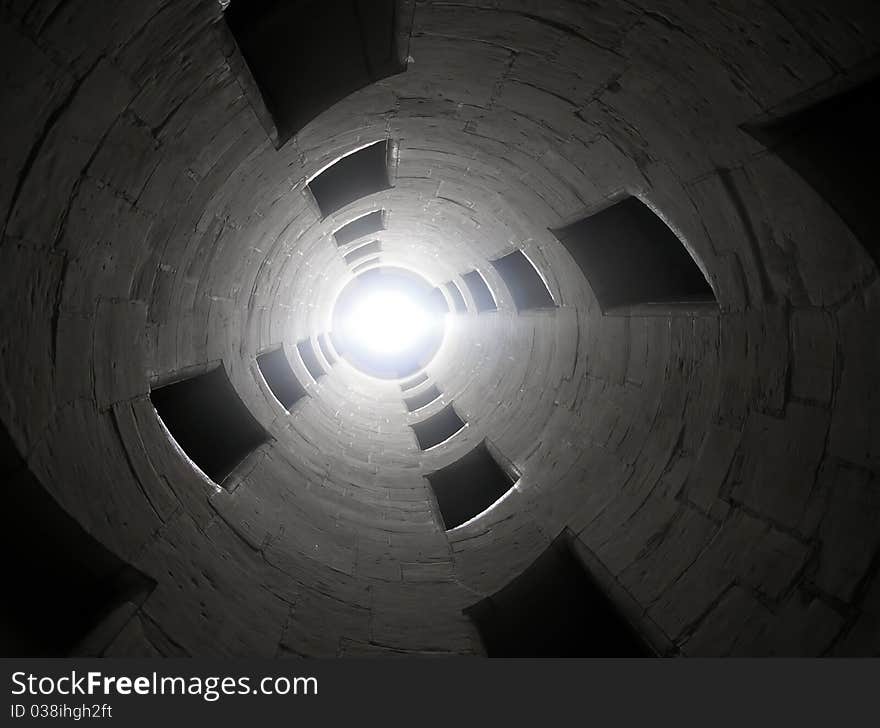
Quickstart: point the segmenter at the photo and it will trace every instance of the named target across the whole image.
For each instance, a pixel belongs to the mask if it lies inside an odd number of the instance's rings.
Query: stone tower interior
[[[875,219],[880,119],[880,4],[858,0],[804,0],[541,0],[3,0],[0,291],[0,464],[4,469],[2,653],[6,656],[247,657],[406,655],[569,656],[880,656],[880,237]],[[359,319],[345,318],[366,293],[384,292]],[[409,327],[419,344],[382,339]]]

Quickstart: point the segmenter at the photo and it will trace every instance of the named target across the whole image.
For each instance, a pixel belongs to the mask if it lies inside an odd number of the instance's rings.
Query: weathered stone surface
[[[131,559],[151,538],[162,523],[138,483],[127,461],[110,413],[97,413],[94,402],[77,400],[56,413],[39,444],[30,453],[29,466],[51,494],[89,533],[125,559]],[[100,510],[89,504],[101,503]]]
[[[24,238],[42,246],[51,247],[55,242],[65,217],[71,195],[75,192],[83,174],[107,130],[130,101],[134,93],[132,84],[113,64],[106,60],[99,63],[76,87],[71,98],[65,100],[65,106],[54,112],[55,119],[41,143],[36,160],[30,168],[9,218],[7,233]]]
[[[216,656],[275,656],[290,606],[252,579],[255,573],[246,569],[247,564],[234,563],[215,548],[191,519],[183,515],[175,519],[163,530],[153,545],[138,558],[137,565],[148,574],[162,575],[160,583],[142,608],[143,613],[174,643],[190,654],[207,651]]]
[[[443,619],[434,619],[417,608],[423,598],[406,585],[377,585],[372,591],[372,608],[371,639],[376,644],[392,648],[415,649],[422,651],[449,651],[466,654],[475,652],[478,642],[471,623],[460,611],[474,601],[474,595],[456,584],[443,583],[424,586],[432,602],[445,607]]]
[[[684,509],[676,520],[669,525],[668,529],[646,554],[621,574],[619,578],[626,588],[642,603],[647,605],[655,602],[662,592],[670,584],[675,583],[697,558],[713,536],[717,527],[708,519],[691,509]]]
[[[719,602],[702,621],[692,636],[683,643],[682,650],[686,655],[695,657],[703,655],[722,656],[740,656],[749,654],[752,646],[767,629],[767,625],[772,619],[772,614],[763,606],[745,589],[735,585],[724,593]]]
[[[844,618],[822,600],[795,593],[779,611],[775,622],[770,628],[743,651],[743,655],[765,655],[779,657],[805,657],[824,656],[844,625]]]
[[[688,498],[703,511],[708,514],[717,508],[718,500],[723,495],[723,491],[736,449],[740,442],[741,436],[739,432],[722,427],[711,426],[706,433],[694,467],[689,473],[686,484],[686,493]]]
[[[779,598],[795,580],[807,557],[808,551],[806,546],[759,520],[740,511],[732,513],[713,539],[688,569],[658,600],[651,611],[659,625],[672,637],[676,637],[699,620],[701,616],[729,586],[735,583],[743,583],[771,600]]]
[[[749,169],[749,179],[761,199],[764,209],[755,226],[761,232],[759,239],[770,277],[776,288],[797,305],[828,306],[839,302],[868,276],[871,266],[864,249],[840,217],[833,213],[820,195],[800,180],[795,172],[776,156],[768,154],[755,158]]]
[[[128,622],[109,647],[105,650],[104,656],[108,657],[145,658],[159,658],[171,654],[178,656],[184,656],[178,651],[174,650],[173,646],[167,644],[156,647],[147,636],[147,631],[141,617],[137,615]],[[172,648],[172,653],[166,651],[167,646]]]
[[[12,24],[2,23],[0,27],[0,44],[4,49],[4,56],[15,61],[5,63],[0,81],[0,98],[8,119],[28,119],[28,124],[4,124],[4,138],[0,150],[0,165],[4,171],[0,184],[0,219],[6,220],[10,205],[29,170],[25,168],[33,146],[41,144],[40,135],[53,111],[69,94],[73,81],[67,71],[57,64],[29,38],[20,32]]]
[[[20,448],[27,451],[41,435],[51,416],[55,405],[53,379],[56,351],[54,321],[59,287],[65,264],[64,257],[49,252],[33,250],[5,241],[0,254],[0,288],[3,304],[0,308],[0,375],[6,395],[2,403],[3,418]],[[20,398],[9,396],[16,391]]]
[[[279,648],[282,652],[311,657],[335,657],[342,654],[342,640],[358,640],[369,643],[370,635],[370,613],[368,609],[337,600],[316,592],[304,591],[292,607]]]
[[[725,365],[722,375],[719,412],[720,423],[738,429],[748,414],[747,400],[752,402],[756,410],[780,415],[785,407],[786,387],[789,365],[787,312],[781,307],[770,307],[762,309],[753,309],[742,315],[728,315],[720,328],[720,359]],[[749,399],[742,397],[745,392]]]
[[[145,451],[145,445],[141,437],[132,403],[122,403],[113,406],[112,415],[114,426],[122,440],[128,462],[141,488],[156,514],[162,521],[167,522],[175,515],[180,507],[180,503],[165,478],[156,472]]]
[[[757,414],[751,414],[743,434],[743,445],[737,470],[733,477],[732,497],[767,518],[790,528],[796,527],[804,515],[821,458],[828,426],[828,416],[826,411],[790,402],[784,419]]]
[[[96,320],[93,360],[94,364],[95,399],[101,408],[148,393],[148,384],[144,367],[144,333],[146,318],[146,305],[139,302],[112,302],[101,300],[98,305]]]
[[[834,373],[834,351],[832,345],[832,321],[830,316],[822,311],[814,309],[796,310],[792,315],[792,370],[791,393],[794,397],[827,406],[831,399]]]

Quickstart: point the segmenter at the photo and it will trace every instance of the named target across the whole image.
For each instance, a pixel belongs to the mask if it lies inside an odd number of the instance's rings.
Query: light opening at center
[[[339,353],[356,367],[366,373],[385,378],[405,377],[426,365],[437,351],[442,340],[445,327],[445,317],[432,299],[433,287],[417,274],[397,268],[381,268],[370,270],[360,275],[341,292],[334,307],[333,324],[333,336]]]
[[[402,291],[389,290],[370,293],[354,305],[353,310],[344,323],[346,337],[375,354],[396,354],[412,347],[425,335],[431,324],[431,317],[417,301]]]

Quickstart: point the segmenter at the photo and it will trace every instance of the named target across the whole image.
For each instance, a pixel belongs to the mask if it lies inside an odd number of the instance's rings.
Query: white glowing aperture
[[[358,342],[360,346],[377,354],[389,355],[401,353],[413,347],[425,334],[431,323],[431,315],[408,295],[400,291],[389,290],[372,292],[354,306],[346,322],[347,334]]]

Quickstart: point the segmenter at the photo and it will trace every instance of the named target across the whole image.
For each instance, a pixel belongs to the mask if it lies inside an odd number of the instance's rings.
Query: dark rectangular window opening
[[[653,652],[616,608],[585,569],[569,544],[569,536],[562,534],[524,571],[499,591],[463,611],[476,624],[488,657],[513,658],[529,657],[552,658],[631,658],[655,656]]]
[[[604,313],[617,307],[647,304],[686,304],[715,302],[713,291],[702,272],[675,233],[646,205],[636,197],[628,197],[613,205],[561,229],[553,231],[585,275]]]
[[[3,507],[0,511],[0,556],[2,560],[4,595],[0,603],[0,655],[6,658],[23,657],[61,657],[100,654],[117,635],[121,609],[133,612],[143,603],[155,587],[156,582],[120,558],[87,532],[47,491],[20,457],[6,428],[0,423],[3,480],[6,486]],[[117,626],[115,630],[101,630],[106,619]]]
[[[513,487],[515,480],[505,469],[500,466],[489,450],[485,442],[483,442],[457,461],[427,476],[437,501],[445,529],[450,530],[463,524],[482,513],[501,498]]]
[[[760,125],[748,125],[744,128],[777,155],[809,184],[831,205],[861,242],[874,261],[880,266],[880,238],[877,234],[876,199],[876,174],[880,166],[880,148],[877,143],[877,131],[880,127],[880,77],[875,77],[855,87],[783,117]]]
[[[467,313],[467,306],[464,298],[458,286],[454,282],[450,281],[445,284],[446,288],[450,295],[457,313]]]
[[[390,188],[387,166],[388,150],[388,141],[382,141],[368,146],[341,158],[310,181],[309,187],[320,209],[322,216],[326,217],[353,202],[364,197]]]
[[[484,278],[478,271],[474,270],[464,274],[462,277],[469,289],[474,300],[477,309],[479,313],[497,310],[497,305],[493,296]]]
[[[530,260],[520,250],[509,254],[491,262],[504,281],[513,298],[518,311],[521,312],[532,309],[546,309],[555,307],[555,303],[544,281]]]
[[[336,358],[333,353],[326,334],[322,333],[318,338],[319,346],[325,358],[330,366],[333,366],[336,362]]]
[[[268,439],[267,434],[241,400],[227,376],[225,369],[222,365],[207,373],[160,387],[151,391],[150,398],[160,418],[175,441],[197,467],[218,485],[254,450]]]
[[[376,234],[384,229],[383,210],[378,210],[362,216],[347,224],[335,231],[334,236],[338,247],[355,241],[361,238]]]
[[[306,391],[295,375],[283,348],[278,349],[260,354],[257,358],[257,362],[262,375],[273,394],[284,409],[289,410],[299,400],[306,395]]]
[[[397,30],[405,18],[398,17],[398,0],[237,0],[229,4],[224,14],[225,21],[246,63],[277,129],[279,146],[320,114],[355,91],[377,81],[406,70],[398,49]]]
[[[301,358],[307,370],[312,377],[316,381],[327,373],[321,365],[312,343],[311,339],[303,339],[296,344]]]
[[[345,255],[344,258],[347,263],[351,264],[360,259],[381,252],[382,248],[381,241],[376,240],[360,246]]]
[[[450,438],[466,426],[450,404],[424,421],[410,425],[416,434],[420,449],[426,450],[439,444]]]
[[[441,396],[441,392],[436,385],[432,384],[422,392],[409,398],[404,399],[408,411],[412,412],[433,402]]]
[[[400,384],[400,386],[402,391],[412,390],[429,379],[427,372],[423,372]]]

